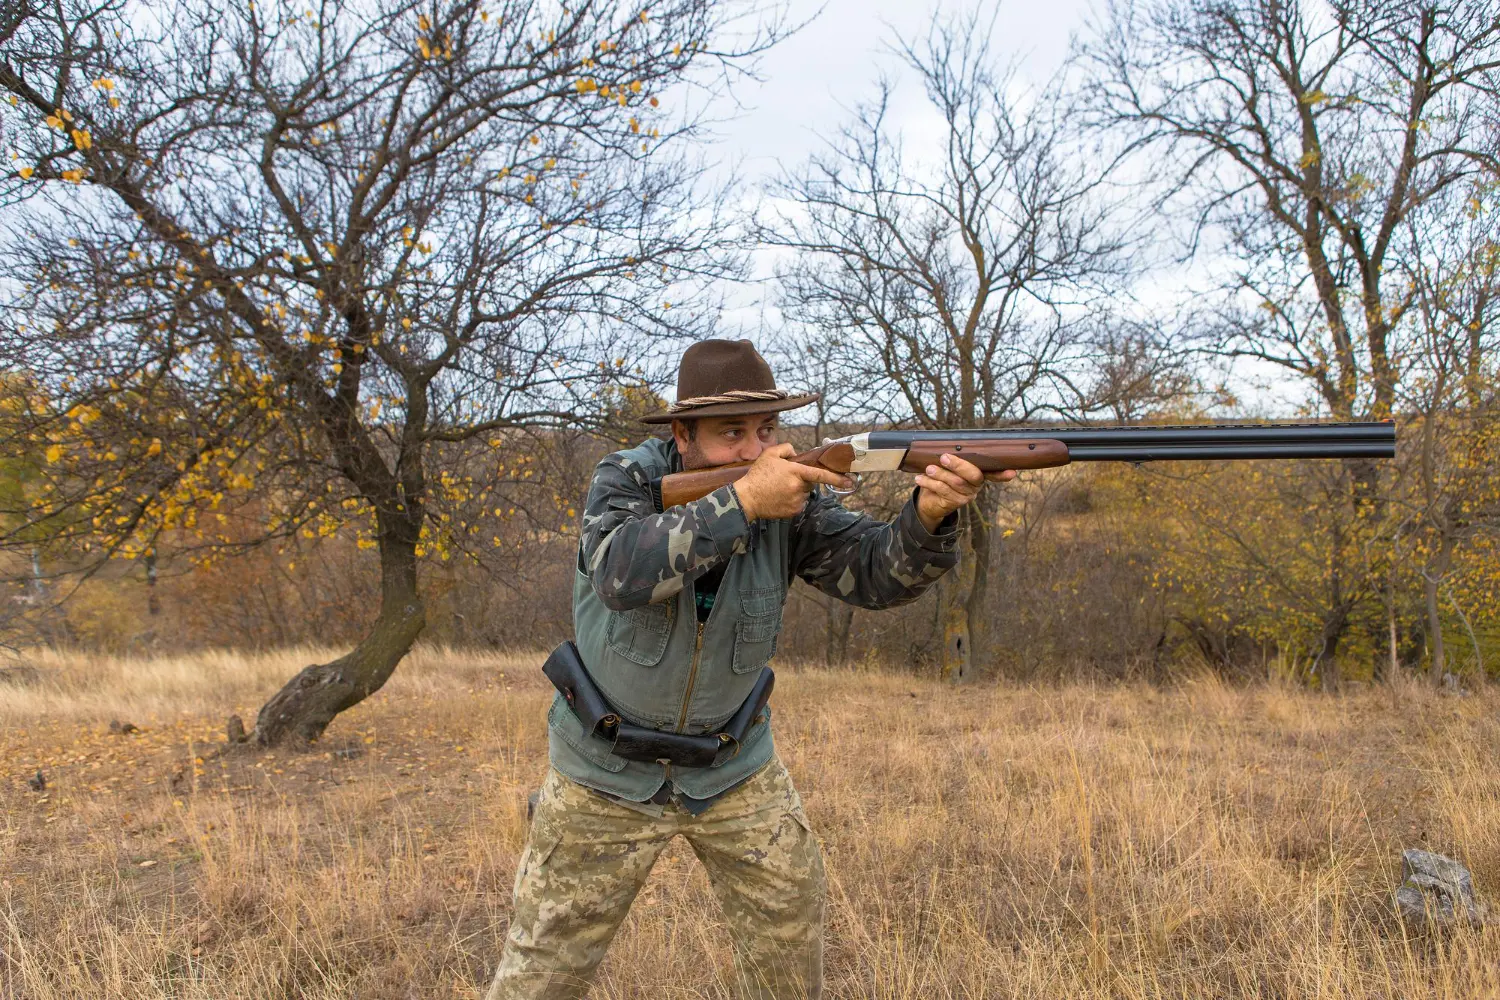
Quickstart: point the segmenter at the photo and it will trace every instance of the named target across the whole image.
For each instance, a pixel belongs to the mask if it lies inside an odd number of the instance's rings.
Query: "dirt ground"
[[[823,842],[829,873],[828,996],[840,998],[1057,997],[1500,997],[1500,928],[1413,932],[1391,914],[1403,847],[1425,847],[1458,857],[1473,869],[1481,896],[1500,901],[1500,695],[1447,696],[1407,681],[1330,696],[1272,687],[1233,689],[1207,679],[1173,687],[952,688],[896,676],[782,667],[777,686],[777,741]],[[525,798],[544,773],[546,688],[535,657],[427,649],[413,655],[383,692],[340,718],[314,749],[265,751],[226,748],[223,723],[235,711],[250,720],[259,701],[299,667],[326,654],[306,649],[252,656],[227,652],[144,660],[53,654],[37,659],[39,683],[0,687],[0,998],[398,998],[482,995],[506,929],[511,885],[525,835]],[[674,845],[641,895],[591,997],[723,997],[729,950],[706,881],[685,845]]]

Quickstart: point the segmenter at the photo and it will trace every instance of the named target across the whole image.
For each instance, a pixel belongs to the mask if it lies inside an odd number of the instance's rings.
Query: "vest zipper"
[[[690,702],[699,667],[704,629],[704,623],[698,622],[696,626],[696,635],[694,655],[676,729],[676,733],[682,733],[684,729]]]

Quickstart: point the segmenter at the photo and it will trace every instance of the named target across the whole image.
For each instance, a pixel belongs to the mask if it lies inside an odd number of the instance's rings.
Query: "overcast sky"
[[[741,109],[725,106],[723,114],[734,116],[719,126],[713,157],[726,165],[736,163],[753,199],[756,184],[775,175],[780,165],[795,166],[821,147],[820,136],[832,135],[857,101],[868,95],[883,69],[900,74],[897,62],[886,49],[896,35],[918,40],[936,17],[968,11],[972,0],[826,0],[789,0],[791,19],[810,23],[763,56],[757,80],[734,87]],[[1061,68],[1073,36],[1086,33],[1089,21],[1105,9],[1106,0],[1000,0],[990,50],[1000,60],[1017,59],[1019,85],[1039,88]],[[770,282],[771,258],[766,250],[757,255],[756,283],[728,290],[723,335],[770,339],[781,327]],[[1163,307],[1182,298],[1202,276],[1202,261],[1188,266],[1179,262],[1167,269],[1154,269],[1132,286],[1132,295]],[[1241,364],[1229,384],[1251,408],[1284,409],[1291,405],[1279,372]],[[916,87],[896,92],[889,120],[908,136],[941,135],[941,125]],[[989,2],[981,10],[997,10]]]
[[[717,101],[712,114],[721,119],[709,156],[727,168],[733,166],[744,183],[747,207],[756,201],[760,184],[777,175],[780,166],[794,168],[823,146],[823,137],[834,135],[857,102],[870,96],[883,71],[897,79],[887,120],[918,152],[925,136],[942,143],[942,121],[888,47],[899,37],[918,42],[936,19],[964,13],[982,2],[980,23],[994,22],[991,55],[998,61],[1019,59],[1017,85],[1040,88],[1061,66],[1072,34],[1083,29],[1091,0],[1055,0],[1048,4],[1003,0],[998,7],[984,0],[826,0],[788,0],[789,21],[806,25],[764,54],[758,67],[759,80],[736,82],[731,99]],[[774,251],[757,252],[755,274],[761,282],[725,288],[728,309],[722,318],[726,335],[749,335],[758,341],[772,337],[782,326],[773,304],[775,289],[766,281],[772,274]]]
[[[895,68],[884,46],[898,34],[911,39],[919,38],[936,16],[969,10],[971,2],[911,0],[790,0],[791,20],[811,23],[764,55],[761,72],[764,81],[735,88],[745,110],[721,129],[725,157],[741,162],[746,177],[766,176],[778,162],[798,163],[818,146],[817,135],[831,133],[846,116],[845,109],[869,92],[882,67]],[[997,55],[1023,57],[1023,75],[1037,85],[1049,78],[1065,57],[1070,35],[1083,27],[1090,0],[1053,0],[1043,3],[1010,0],[1000,3],[992,44]],[[913,95],[908,107],[916,108],[920,95]]]

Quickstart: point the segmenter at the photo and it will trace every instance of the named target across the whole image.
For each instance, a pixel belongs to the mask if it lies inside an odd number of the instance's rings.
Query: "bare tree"
[[[1021,96],[1013,71],[1000,67],[989,43],[992,25],[973,13],[938,24],[925,39],[895,45],[901,64],[915,75],[943,126],[937,148],[911,151],[890,115],[894,81],[883,78],[874,99],[853,109],[852,119],[806,167],[783,178],[772,191],[779,208],[762,235],[772,245],[796,253],[779,274],[783,310],[816,342],[824,342],[844,384],[863,389],[845,401],[847,409],[933,429],[990,426],[1076,406],[1083,391],[1079,363],[1089,349],[1080,320],[1086,306],[1105,293],[1104,282],[1120,275],[1122,240],[1109,224],[1109,209],[1098,196],[1108,164],[1065,149],[1065,125],[1049,96]],[[995,496],[989,490],[962,516],[967,552],[957,573],[942,581],[946,640],[942,675],[958,681],[970,672],[972,651],[989,649],[985,619]]]
[[[1494,140],[1500,67],[1500,6],[1492,2],[1389,3],[1378,0],[1125,0],[1110,5],[1109,20],[1082,54],[1092,77],[1093,106],[1103,122],[1128,127],[1149,156],[1153,174],[1170,182],[1164,203],[1186,208],[1194,241],[1222,233],[1234,262],[1235,305],[1216,348],[1228,355],[1270,362],[1307,381],[1329,413],[1340,419],[1391,417],[1405,353],[1398,343],[1412,290],[1388,278],[1421,249],[1400,238],[1409,225],[1428,221],[1448,190],[1500,169]]]
[[[88,572],[116,555],[141,557],[177,543],[220,552],[356,520],[379,549],[381,596],[368,636],[343,658],[306,668],[260,710],[256,740],[317,737],[337,714],[382,687],[427,620],[417,572],[423,548],[465,546],[462,517],[519,470],[514,429],[570,422],[606,381],[632,380],[629,343],[643,335],[690,335],[707,315],[690,305],[701,284],[735,265],[734,234],[687,152],[702,116],[667,109],[715,88],[780,30],[753,7],[700,0],[588,0],[564,6],[522,0],[258,2],[68,0],[21,8],[0,34],[0,77],[16,171],[0,181],[6,314],[0,329],[0,360],[29,379],[7,445],[45,457],[45,478],[4,538],[22,544],[40,526]],[[476,453],[498,464],[491,475],[472,475]]]
[[[1289,374],[1306,387],[1315,407],[1340,420],[1392,418],[1419,349],[1421,322],[1412,316],[1418,286],[1398,276],[1414,272],[1431,245],[1405,237],[1435,227],[1452,202],[1449,196],[1500,169],[1494,131],[1500,100],[1500,8],[1495,2],[1393,3],[1369,0],[1120,0],[1082,52],[1096,121],[1128,132],[1164,191],[1159,202],[1164,218],[1186,219],[1190,251],[1207,243],[1227,271],[1218,318],[1200,342],[1212,354],[1264,364]],[[1371,547],[1388,525],[1378,463],[1354,460],[1344,465],[1346,510],[1326,576],[1323,641],[1315,660],[1336,684],[1337,650],[1360,602],[1381,591],[1360,574],[1390,575],[1384,558]]]
[[[1432,224],[1403,234],[1413,245],[1405,277],[1411,289],[1416,340],[1411,377],[1402,388],[1403,409],[1420,419],[1407,499],[1408,516],[1397,523],[1394,532],[1423,556],[1420,568],[1432,679],[1439,682],[1449,666],[1443,633],[1442,598],[1459,552],[1481,535],[1500,533],[1500,484],[1493,473],[1500,442],[1497,425],[1495,312],[1500,303],[1500,215],[1495,208],[1492,184],[1456,190],[1446,199],[1448,211]],[[1449,591],[1449,603],[1467,620]],[[1396,649],[1393,624],[1391,647]]]

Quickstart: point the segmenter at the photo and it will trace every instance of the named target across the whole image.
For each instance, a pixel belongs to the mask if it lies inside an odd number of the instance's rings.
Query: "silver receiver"
[[[851,473],[857,473],[899,470],[907,452],[905,448],[889,449],[870,449],[869,444],[870,434],[867,432],[844,438],[854,448],[855,456],[850,468]]]

